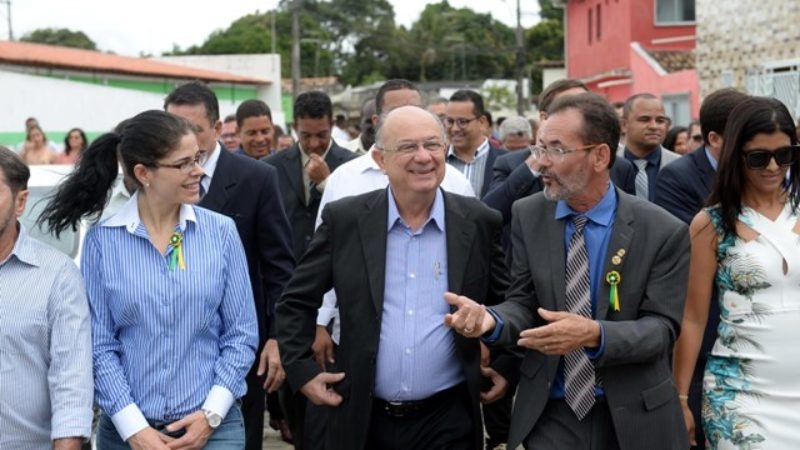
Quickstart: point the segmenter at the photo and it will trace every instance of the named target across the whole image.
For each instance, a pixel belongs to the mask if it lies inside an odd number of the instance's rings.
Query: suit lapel
[[[616,271],[622,274],[620,283],[624,282],[624,267],[627,260],[626,255],[634,235],[634,220],[627,195],[616,188],[618,201],[616,214],[611,236],[609,242],[603,270],[599,275],[601,276],[599,287],[596,318],[601,320],[606,319],[609,308],[610,286],[605,279],[607,272]]]
[[[362,248],[370,291],[377,317],[381,317],[384,297],[387,236],[388,205],[387,190],[381,190],[367,200],[366,207],[359,213],[359,233],[362,243]]]
[[[302,172],[303,168],[301,163],[300,150],[299,146],[295,145],[293,148],[286,150],[288,152],[285,158],[280,161],[281,168],[284,170],[289,181],[292,189],[298,197],[300,205],[305,205],[306,203]]]
[[[474,222],[469,219],[469,212],[461,207],[453,197],[444,192],[446,242],[447,250],[448,284],[448,291],[460,293],[463,285],[466,268],[469,263],[470,248],[474,240],[476,229]]]
[[[545,240],[549,243],[547,251],[549,255],[551,267],[566,268],[566,260],[564,240],[565,232],[565,220],[554,220],[556,202],[546,200],[542,218],[546,225],[545,236],[551,237]],[[551,270],[551,288],[556,303],[554,307],[559,311],[566,311],[565,274],[565,270]],[[542,236],[533,236],[534,242],[542,242]],[[548,309],[554,306],[547,305]],[[530,230],[530,234],[536,231]],[[537,265],[536,263],[532,261],[533,265]]]
[[[228,200],[230,190],[235,187],[238,181],[235,169],[231,166],[237,156],[231,154],[222,147],[216,150],[221,152],[207,193],[199,203],[198,205],[217,212],[222,211]]]

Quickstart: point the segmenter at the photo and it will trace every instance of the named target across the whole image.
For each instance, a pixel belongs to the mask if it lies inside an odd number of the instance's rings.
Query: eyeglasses
[[[179,170],[181,173],[186,174],[190,173],[195,166],[196,165],[202,166],[207,161],[208,157],[208,153],[205,151],[201,151],[196,154],[194,158],[190,158],[173,164],[161,163],[155,163],[154,166],[161,168],[170,168]]]
[[[478,117],[474,117],[470,119],[463,118],[459,118],[445,117],[444,120],[444,124],[448,127],[452,127],[454,124],[458,126],[458,128],[464,128],[470,124],[471,122],[479,119]]]
[[[768,168],[770,161],[773,157],[777,165],[782,166],[789,166],[795,163],[797,156],[797,152],[800,146],[796,145],[779,148],[773,151],[760,149],[744,152],[745,165],[752,170],[762,170]]]
[[[541,159],[547,156],[552,161],[561,162],[566,155],[574,152],[590,150],[601,144],[590,144],[572,149],[557,147],[553,147],[549,148],[536,145],[531,147],[530,148],[532,155],[537,159]]]
[[[691,138],[694,142],[698,142],[698,143],[703,141],[703,139],[702,135],[698,134],[696,135],[692,135]]]
[[[408,155],[416,153],[421,145],[428,153],[438,153],[445,149],[445,144],[438,140],[428,140],[422,142],[408,141],[402,142],[392,148],[385,148],[382,150],[389,152],[396,152],[401,154]]]

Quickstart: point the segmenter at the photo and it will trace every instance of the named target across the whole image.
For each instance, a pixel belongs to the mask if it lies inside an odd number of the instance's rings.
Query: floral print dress
[[[717,339],[707,362],[704,379],[703,416],[704,428],[712,449],[800,449],[800,236],[792,231],[798,219],[788,203],[775,222],[748,208],[744,208],[739,220],[760,234],[755,239],[745,241],[731,233],[724,233],[719,209],[715,207],[706,209],[717,232],[718,242],[716,281],[720,289],[720,321]]]

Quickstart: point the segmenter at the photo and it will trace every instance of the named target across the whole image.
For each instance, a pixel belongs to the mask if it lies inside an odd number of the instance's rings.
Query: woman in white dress
[[[775,99],[753,97],[740,104],[731,112],[723,138],[724,144],[718,167],[717,181],[706,208],[695,217],[690,227],[692,241],[690,278],[682,332],[676,346],[674,371],[690,439],[694,437],[694,420],[685,399],[708,317],[712,283],[716,283],[720,291],[720,321],[717,338],[705,368],[702,417],[710,449],[797,448],[800,425],[800,262],[800,228],[798,222],[798,202],[800,198],[800,167],[794,122],[785,106]]]

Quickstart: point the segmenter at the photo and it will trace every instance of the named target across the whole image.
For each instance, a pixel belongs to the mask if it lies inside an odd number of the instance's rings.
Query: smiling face
[[[444,177],[445,165],[444,137],[437,117],[418,107],[407,106],[396,109],[388,115],[382,126],[382,140],[375,145],[381,149],[372,153],[378,165],[386,172],[393,191],[398,195],[433,195]],[[396,149],[415,144],[416,148],[413,152],[401,152]],[[431,144],[441,144],[437,151],[432,151],[436,145],[422,146],[426,143]]]
[[[245,118],[242,122],[239,132],[242,147],[246,154],[254,158],[260,158],[269,154],[272,146],[274,134],[274,128],[270,117],[264,115],[260,116],[253,116]]]
[[[327,117],[318,118],[304,117],[299,117],[296,122],[296,130],[301,148],[307,155],[316,154],[322,156],[329,147],[331,141],[332,121]]]
[[[452,126],[445,123],[445,126],[450,143],[456,151],[466,153],[474,153],[485,138],[484,132],[487,122],[485,117],[478,117],[475,115],[474,104],[470,101],[451,101],[447,104],[446,111],[446,120],[453,120]],[[462,122],[464,126],[459,126],[458,121]]]
[[[773,157],[769,161],[769,163],[766,168],[759,170],[749,169],[746,164],[742,164],[745,180],[745,189],[760,194],[774,194],[780,191],[786,179],[786,175],[789,168],[788,166],[779,166]],[[763,133],[756,134],[751,140],[744,144],[742,151],[742,157],[751,151],[758,150],[763,150],[772,151],[789,146],[792,143],[790,137],[784,133],[777,131],[769,134]]]
[[[200,151],[197,139],[194,134],[190,133],[183,136],[178,147],[171,151],[162,159],[158,161],[159,167],[146,167],[140,164],[135,165],[134,171],[140,183],[145,186],[144,190],[147,196],[165,204],[172,205],[195,203],[199,200],[199,187],[201,178],[204,172],[200,165],[195,163],[187,173],[175,167],[168,167],[182,164],[195,159]]]

